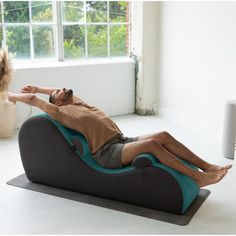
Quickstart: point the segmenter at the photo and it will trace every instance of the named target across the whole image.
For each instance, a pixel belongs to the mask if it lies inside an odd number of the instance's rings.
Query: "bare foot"
[[[210,164],[205,170],[204,168],[204,172],[215,172],[223,170],[227,170],[231,168],[233,166],[231,165],[221,166]]]
[[[226,169],[222,170],[213,172],[200,172],[201,174],[199,175],[197,180],[196,181],[199,186],[199,187],[203,187],[208,185],[218,183],[227,173],[228,169]]]

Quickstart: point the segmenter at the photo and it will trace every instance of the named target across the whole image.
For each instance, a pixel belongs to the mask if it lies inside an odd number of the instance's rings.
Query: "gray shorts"
[[[116,136],[110,140],[105,144],[94,154],[93,155],[94,160],[100,165],[106,168],[121,168],[122,166],[121,156],[123,147],[127,143],[133,142],[138,140],[138,137],[130,137],[132,138],[122,136],[118,135],[120,136]]]

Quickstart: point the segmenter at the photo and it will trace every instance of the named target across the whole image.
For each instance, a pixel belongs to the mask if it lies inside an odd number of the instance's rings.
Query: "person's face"
[[[53,92],[51,95],[51,99],[52,103],[59,106],[64,105],[70,104],[73,100],[72,97],[73,99],[73,91],[72,89],[68,89],[64,88],[62,89],[58,89],[54,91]]]

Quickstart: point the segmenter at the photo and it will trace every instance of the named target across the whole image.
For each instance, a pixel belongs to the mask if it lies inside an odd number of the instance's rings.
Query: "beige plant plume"
[[[14,72],[11,61],[7,48],[3,48],[0,53],[0,93],[5,92],[7,92],[11,81],[13,77]]]

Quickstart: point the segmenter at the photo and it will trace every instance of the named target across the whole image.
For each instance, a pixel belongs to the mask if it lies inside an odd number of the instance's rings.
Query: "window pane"
[[[34,48],[35,58],[43,58],[54,57],[55,55],[54,38],[53,27],[51,26],[34,26],[33,28],[33,32]]]
[[[127,55],[128,51],[129,40],[128,36],[127,27],[126,25],[121,25],[123,26],[114,26],[110,27],[110,55],[113,56],[123,56]]]
[[[88,36],[87,34],[88,42],[88,55],[91,57],[106,57],[107,55],[107,27],[105,26],[88,26]]]
[[[109,15],[110,19],[108,19],[112,22],[128,22],[128,2],[124,1],[112,1],[110,2],[109,3]]]
[[[107,2],[103,1],[87,1],[86,3],[87,21],[88,22],[107,22]]]
[[[82,26],[75,25],[71,26],[64,26],[64,52],[65,58],[80,58],[85,56],[85,28]]]
[[[83,22],[84,20],[84,2],[82,1],[63,1],[63,20],[66,22]]]
[[[31,3],[32,15],[32,19],[33,21],[42,22],[51,22],[53,20],[52,9],[52,2],[50,1],[32,1]]]
[[[5,22],[10,23],[16,22],[18,23],[29,22],[29,14],[28,1],[7,1],[9,2],[4,1],[4,18]]]
[[[1,12],[2,8],[1,10],[2,5],[0,4],[0,23],[2,23],[2,10]],[[0,2],[1,3],[1,0]]]
[[[16,27],[6,27],[7,43],[7,44],[9,51],[10,52],[17,58],[30,58],[30,44],[29,31],[29,27],[23,26],[20,26]]]

